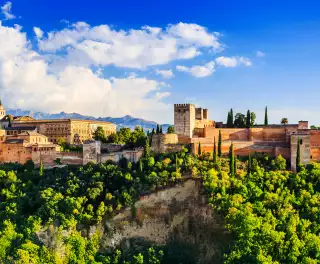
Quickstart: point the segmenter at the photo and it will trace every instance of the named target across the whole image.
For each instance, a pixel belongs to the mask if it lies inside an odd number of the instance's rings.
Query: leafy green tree
[[[221,130],[219,130],[218,146],[218,157],[220,158],[222,155],[222,137]]]
[[[246,126],[246,122],[245,115],[241,113],[237,113],[235,117],[234,123],[234,127],[241,128],[245,128]]]
[[[167,133],[170,134],[174,133],[174,126],[169,126],[167,130]]]
[[[251,115],[250,110],[247,111],[246,122],[246,128],[250,128],[251,126]]]
[[[286,159],[283,158],[282,155],[278,155],[275,160],[275,165],[277,170],[285,170],[286,168]]]
[[[285,125],[288,124],[288,118],[282,118],[281,120],[281,124]]]
[[[101,141],[99,142],[105,143],[107,142],[104,129],[101,127],[99,125],[93,134],[93,138],[97,141]]]
[[[266,126],[268,126],[268,110],[266,105],[265,110],[264,124]]]

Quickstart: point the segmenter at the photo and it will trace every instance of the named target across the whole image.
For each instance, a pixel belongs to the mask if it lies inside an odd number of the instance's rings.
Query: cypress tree
[[[235,127],[234,126],[234,120],[233,109],[231,108],[230,112],[230,116],[231,128]]]
[[[234,154],[234,174],[238,173],[237,172],[237,158]]]
[[[153,128],[151,133],[152,135],[155,134],[155,129]]]
[[[148,158],[150,155],[150,149],[149,140],[147,137],[146,140],[144,150],[144,157]]]
[[[213,161],[216,165],[217,161],[217,156],[216,145],[216,141],[214,136],[214,144],[213,157]]]
[[[160,128],[158,124],[157,125],[156,134],[159,134],[160,132]]]
[[[227,126],[229,129],[232,125],[232,123],[230,111],[228,112],[227,121]]]
[[[265,112],[264,125],[267,126],[268,126],[268,119],[267,106],[265,108]]]
[[[234,176],[234,167],[235,169],[234,162],[234,156],[233,143],[231,143],[229,150],[229,169],[231,177],[233,174]]]
[[[42,160],[40,161],[39,174],[41,176],[43,176],[44,172],[44,168]]]
[[[251,153],[249,153],[248,162],[247,168],[247,172],[248,174],[251,173],[252,165]]]
[[[221,130],[219,130],[218,146],[218,157],[221,157],[222,155],[222,139]]]
[[[199,141],[198,150],[198,155],[200,156],[202,152],[201,151],[201,143]]]
[[[300,162],[300,138],[298,138],[297,147],[296,163],[296,172],[299,172],[300,170],[301,165]]]
[[[160,125],[159,133],[162,134],[163,134],[162,125]]]
[[[140,159],[139,162],[139,171],[142,172],[143,170],[143,166],[142,159]]]
[[[249,128],[251,127],[251,114],[249,109],[247,112],[246,123],[246,127]]]

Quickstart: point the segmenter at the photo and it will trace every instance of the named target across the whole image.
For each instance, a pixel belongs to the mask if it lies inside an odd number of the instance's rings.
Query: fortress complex
[[[222,154],[227,155],[232,142],[234,145],[235,154],[239,156],[247,156],[251,153],[257,152],[266,153],[270,156],[276,156],[280,154],[289,161],[291,162],[292,169],[295,169],[297,145],[299,139],[301,152],[301,163],[306,164],[312,161],[320,161],[320,130],[313,129],[309,129],[307,121],[301,121],[297,124],[279,125],[257,126],[250,128],[224,128],[223,122],[216,122],[208,119],[208,109],[197,108],[192,104],[174,104],[174,127],[176,135],[169,134],[165,135],[155,135],[152,141],[152,150],[159,152],[176,150],[184,144],[191,144],[193,153],[198,153],[199,142],[201,147],[201,151],[209,152],[213,152],[214,140],[218,146],[219,131],[221,131],[222,141]]]

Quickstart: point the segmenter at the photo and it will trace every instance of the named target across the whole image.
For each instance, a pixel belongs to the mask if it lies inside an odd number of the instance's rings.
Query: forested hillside
[[[193,263],[179,255],[179,249],[173,250],[178,257],[175,262],[168,262],[168,247],[155,245],[133,250],[131,254],[122,254],[121,249],[111,250],[101,250],[99,231],[84,235],[83,229],[106,221],[119,213],[125,207],[131,208],[133,217],[135,213],[135,203],[141,195],[165,187],[169,187],[184,180],[186,174],[202,182],[209,203],[219,213],[225,217],[225,223],[234,238],[225,254],[224,263],[319,263],[320,256],[320,164],[313,164],[302,167],[298,175],[285,170],[285,162],[280,156],[274,161],[265,156],[254,156],[250,161],[224,158],[202,154],[196,157],[188,153],[186,148],[179,153],[154,156],[147,154],[138,164],[132,164],[123,160],[119,166],[111,163],[95,165],[89,164],[83,167],[58,168],[47,170],[34,168],[32,162],[25,166],[11,165],[2,166],[0,172],[0,263]],[[48,241],[43,240],[43,233]]]

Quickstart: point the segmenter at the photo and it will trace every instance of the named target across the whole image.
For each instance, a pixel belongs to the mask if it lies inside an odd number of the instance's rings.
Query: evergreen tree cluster
[[[228,113],[227,120],[227,128],[250,128],[254,126],[255,124],[256,119],[256,115],[255,113],[248,110],[246,115],[245,115],[241,113],[237,113],[234,117],[233,110],[232,108]]]

